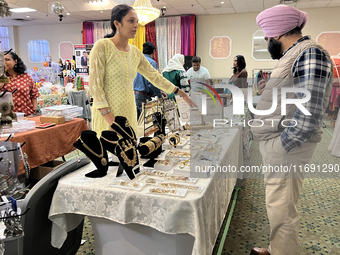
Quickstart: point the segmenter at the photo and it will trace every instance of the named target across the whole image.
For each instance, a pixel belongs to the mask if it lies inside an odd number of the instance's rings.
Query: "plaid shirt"
[[[293,147],[301,147],[303,143],[309,140],[314,132],[317,125],[321,123],[323,116],[324,109],[323,108],[323,98],[332,73],[332,64],[330,59],[318,48],[313,47],[306,50],[301,54],[294,64],[292,69],[294,78],[293,87],[304,88],[310,91],[311,95],[311,99],[306,103],[302,105],[312,114],[310,116],[306,116],[300,109],[297,109],[292,118],[297,122],[296,126],[292,127],[295,123],[292,121],[289,126],[292,126],[284,129],[283,133],[281,135],[281,139],[282,145],[288,153]],[[297,44],[305,40],[310,40],[310,36],[305,36],[294,43],[290,48],[286,50],[284,54]],[[305,94],[301,93],[296,93],[297,98],[303,98]]]

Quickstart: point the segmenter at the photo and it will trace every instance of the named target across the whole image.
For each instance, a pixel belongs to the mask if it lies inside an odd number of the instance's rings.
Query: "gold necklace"
[[[117,141],[111,141],[102,136],[101,137],[102,139],[112,144],[116,144],[119,142]]]
[[[118,142],[118,146],[119,146],[121,150],[120,154],[124,161],[128,166],[133,167],[135,166],[137,162],[137,157],[136,152],[137,151],[133,150],[133,156],[132,160],[129,159],[125,152],[125,151],[129,150],[128,146],[123,146],[125,145],[124,142],[122,146],[126,148],[124,149],[122,148]]]
[[[99,141],[101,148],[101,154],[99,155],[93,151],[84,143],[80,137],[77,139],[79,139],[84,147],[90,152],[97,157],[101,159],[101,163],[104,167],[105,166],[107,165],[107,161],[104,157],[103,159],[104,153],[103,147],[100,141],[99,139]]]
[[[115,123],[127,136],[128,134],[128,137],[132,139],[135,144],[136,144],[136,137],[135,139],[133,131],[132,129],[127,120],[125,126],[128,126],[131,132],[132,136],[127,133],[119,124],[114,121],[112,122]]]

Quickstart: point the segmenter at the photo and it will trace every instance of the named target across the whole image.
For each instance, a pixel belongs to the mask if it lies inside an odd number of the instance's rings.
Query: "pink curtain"
[[[191,55],[191,29],[192,17],[190,16],[182,16],[181,19],[181,54],[186,55]]]
[[[83,33],[85,33],[85,42],[82,43],[84,44],[93,44],[94,42],[94,26],[93,22],[84,22],[83,25],[84,28]]]

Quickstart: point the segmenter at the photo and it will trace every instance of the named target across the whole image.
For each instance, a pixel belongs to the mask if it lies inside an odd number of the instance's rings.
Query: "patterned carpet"
[[[300,228],[299,241],[301,245],[300,255],[317,254],[321,255],[328,254],[340,254],[340,185],[338,180],[340,173],[334,173],[333,175],[322,176],[308,175],[304,182],[299,204],[300,216]],[[237,186],[241,188],[238,193],[237,201],[228,232],[223,248],[222,255],[232,254],[235,255],[249,254],[252,247],[267,247],[269,243],[269,224],[266,212],[265,201],[265,189],[262,175],[254,174],[238,182]],[[323,139],[318,145],[311,163],[318,165],[327,164],[340,165],[340,158],[333,157],[327,149],[332,137],[330,133],[333,133],[334,129],[329,123],[329,121],[325,121],[327,128],[324,132]],[[80,248],[77,254],[95,254],[94,243],[94,238],[91,226],[86,220],[83,233],[83,239],[87,240]],[[251,145],[251,155],[252,165],[260,165],[262,160],[258,148],[258,143],[255,139]],[[214,248],[213,255],[217,254],[226,222],[229,214],[230,206],[228,211]]]

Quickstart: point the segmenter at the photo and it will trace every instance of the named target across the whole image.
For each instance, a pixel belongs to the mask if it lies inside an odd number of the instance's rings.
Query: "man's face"
[[[193,62],[192,65],[194,71],[198,71],[200,68],[200,63],[198,62]]]
[[[83,52],[83,56],[86,57],[87,56],[86,52]]]
[[[268,42],[268,50],[273,60],[278,59],[279,59],[283,56],[282,51],[282,43],[279,41],[273,38],[269,38],[269,40],[267,37],[265,38]]]

